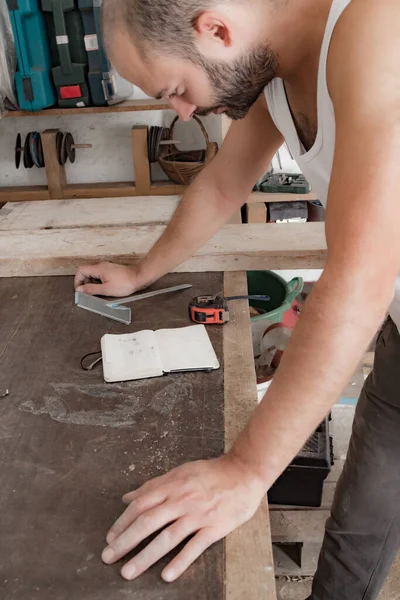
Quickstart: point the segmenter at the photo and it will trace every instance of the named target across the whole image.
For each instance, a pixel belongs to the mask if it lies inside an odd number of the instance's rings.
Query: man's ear
[[[214,11],[203,11],[196,19],[194,23],[194,28],[196,33],[197,45],[201,53],[209,58],[217,60],[227,58],[227,53],[232,47],[232,34],[231,25],[228,19],[221,13]]]

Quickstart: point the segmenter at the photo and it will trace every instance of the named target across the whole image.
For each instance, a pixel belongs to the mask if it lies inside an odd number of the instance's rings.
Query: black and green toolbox
[[[84,30],[84,42],[88,57],[89,70],[88,75],[90,90],[93,104],[98,105],[108,105],[115,104],[123,100],[124,96],[119,94],[115,73],[107,57],[102,38],[101,29],[101,0],[78,0],[78,5],[82,15]]]
[[[75,0],[41,0],[42,9],[46,17],[49,35],[53,65],[52,71],[54,83],[57,90],[58,101],[59,107],[82,107],[91,105],[88,74],[88,56],[85,48],[84,37],[84,29],[82,15]]]

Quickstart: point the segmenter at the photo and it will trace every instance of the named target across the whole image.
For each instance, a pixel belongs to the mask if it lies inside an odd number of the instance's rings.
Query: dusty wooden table
[[[103,382],[101,366],[90,372],[81,371],[79,362],[84,354],[98,349],[101,335],[107,332],[127,332],[146,328],[175,327],[188,324],[187,303],[195,294],[220,292],[224,288],[226,294],[246,293],[244,273],[170,274],[162,284],[191,281],[195,288],[176,295],[148,300],[145,305],[133,305],[134,322],[128,327],[103,319],[73,306],[71,277],[0,278],[0,393],[8,388],[9,396],[0,399],[0,597],[4,600],[87,600],[159,600],[223,600],[274,600],[275,593],[268,512],[266,502],[251,521],[208,550],[182,578],[169,586],[159,579],[164,560],[134,582],[126,582],[118,575],[121,564],[106,566],[99,560],[106,532],[123,508],[120,496],[151,478],[187,461],[220,455],[244,425],[257,401],[247,301],[238,301],[231,305],[232,322],[221,329],[211,329],[210,336],[223,367],[214,373],[176,374],[157,379],[108,385]]]

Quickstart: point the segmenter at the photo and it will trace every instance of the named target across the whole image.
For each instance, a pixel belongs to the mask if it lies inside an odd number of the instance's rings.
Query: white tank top
[[[317,105],[318,115],[318,129],[315,143],[309,151],[305,150],[297,133],[296,127],[289,106],[283,81],[280,77],[273,79],[264,91],[270,114],[276,126],[283,136],[300,168],[312,186],[322,204],[326,207],[335,147],[335,135],[336,127],[333,104],[328,91],[326,71],[328,54],[331,40],[337,22],[351,0],[333,0],[327,24],[321,49],[318,74]],[[396,282],[394,299],[390,308],[390,313],[400,332],[400,276]]]

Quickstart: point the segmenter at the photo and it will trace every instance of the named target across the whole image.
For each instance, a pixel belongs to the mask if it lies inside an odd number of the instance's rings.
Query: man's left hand
[[[102,560],[108,564],[116,562],[151,535],[162,530],[144,549],[122,567],[121,575],[128,580],[136,578],[183,541],[192,536],[181,551],[162,572],[162,578],[168,582],[174,581],[210,546],[250,519],[255,513],[267,490],[264,482],[236,458],[228,454],[221,458],[205,461],[199,461],[183,465],[162,476],[148,482],[139,489],[124,496],[123,501],[129,505],[110,530],[106,539],[109,545],[102,553]]]

